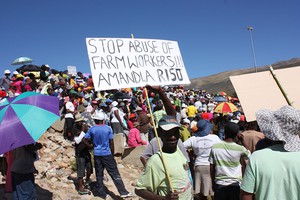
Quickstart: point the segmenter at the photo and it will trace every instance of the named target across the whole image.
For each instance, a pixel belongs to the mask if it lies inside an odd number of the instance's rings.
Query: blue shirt
[[[110,145],[109,140],[112,139],[113,139],[113,133],[112,128],[106,125],[95,125],[89,129],[84,138],[87,139],[92,139],[94,146],[94,155],[97,156],[102,156],[111,155]]]

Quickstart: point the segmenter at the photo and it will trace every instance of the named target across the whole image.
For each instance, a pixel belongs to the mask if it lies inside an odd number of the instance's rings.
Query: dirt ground
[[[72,144],[66,143],[61,134],[57,133],[46,132],[39,140],[44,146],[39,152],[40,159],[34,163],[38,171],[38,172],[35,176],[37,195],[37,200],[48,200],[52,199],[57,200],[71,200],[75,199],[82,200],[87,200],[102,199],[97,197],[95,172],[91,177],[91,195],[79,195],[77,189],[77,176],[74,167],[75,150]],[[142,167],[137,167],[123,163],[121,157],[115,157],[118,167],[120,173],[125,186],[128,191],[134,194],[134,186],[137,179],[142,170]],[[105,175],[104,183],[107,188],[107,192],[109,195],[106,199],[121,199],[117,190],[112,180],[105,170]],[[5,193],[5,182],[0,174],[0,200],[8,200],[12,199],[12,193]],[[135,196],[127,199],[137,200],[140,197]]]

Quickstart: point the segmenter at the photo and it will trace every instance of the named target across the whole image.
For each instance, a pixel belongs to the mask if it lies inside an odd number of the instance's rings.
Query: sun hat
[[[76,94],[78,93],[74,90],[71,90],[70,89],[69,94]]]
[[[295,152],[296,151],[300,151],[300,139],[299,135],[300,131],[300,111],[290,106],[287,105],[282,107],[276,111],[272,111],[267,109],[263,109],[256,112],[256,119],[261,131],[265,134],[265,137],[271,140],[276,141],[284,141],[284,150],[289,151]]]
[[[106,99],[105,103],[111,103],[114,102],[110,99]]]
[[[22,74],[18,74],[17,76],[16,74],[16,78],[24,78]]]
[[[10,70],[6,70],[5,69],[4,74],[10,74],[11,73]]]
[[[190,124],[190,120],[186,118],[183,119],[183,124]]]
[[[90,93],[86,93],[84,96],[85,100],[86,99],[92,98],[92,94]]]
[[[193,134],[197,137],[202,137],[206,136],[210,134],[213,128],[213,124],[206,120],[202,119],[198,121],[196,125],[197,127],[197,131]]]
[[[113,101],[112,104],[113,107],[115,107],[119,104],[118,103],[117,101]]]
[[[99,102],[94,100],[91,102],[94,104],[99,104]]]
[[[18,71],[14,71],[13,73],[14,75],[18,75],[20,73]]]
[[[105,116],[103,112],[98,112],[96,113],[91,116],[93,118],[91,119],[98,120],[104,120],[105,118]]]
[[[173,116],[168,115],[166,116],[165,116],[159,120],[158,127],[162,128],[163,130],[168,131],[174,128],[180,128],[180,126],[177,122],[176,118]]]
[[[107,104],[103,103],[102,104],[101,102],[100,107],[108,107]]]
[[[187,108],[187,106],[184,102],[182,105],[182,108]]]
[[[75,121],[73,122],[76,122],[85,121],[84,117],[80,114],[79,113],[75,115]]]
[[[91,86],[88,86],[84,89],[89,90],[93,89],[92,88]]]
[[[133,128],[134,127],[140,126],[139,122],[134,122],[133,124]]]

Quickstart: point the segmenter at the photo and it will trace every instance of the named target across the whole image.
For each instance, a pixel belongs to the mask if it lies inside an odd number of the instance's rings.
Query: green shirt
[[[180,131],[180,138],[182,141],[183,142],[184,142],[189,138],[191,137],[191,133],[190,132],[187,128],[186,126],[182,125],[181,126],[179,133]]]
[[[167,169],[169,173],[173,189],[179,192],[179,199],[184,200],[188,200],[192,199],[192,184],[190,180],[189,175],[188,163],[185,157],[177,147],[177,151],[174,153],[162,153],[166,164]],[[145,189],[150,191],[161,196],[165,196],[170,192],[170,188],[167,180],[166,175],[159,152],[149,158],[148,162],[144,171],[140,176],[136,184],[136,189]]]
[[[246,192],[250,193],[254,193],[257,200],[296,200],[300,199],[300,156],[300,152],[288,152],[284,150],[282,145],[279,144],[260,150],[254,152],[250,158],[247,166],[245,172],[242,183],[241,189]]]

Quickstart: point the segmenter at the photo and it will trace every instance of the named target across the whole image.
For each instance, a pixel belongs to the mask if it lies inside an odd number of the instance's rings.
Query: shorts
[[[77,156],[76,159],[77,172],[77,176],[78,178],[82,178],[85,176],[85,172],[86,170],[87,174],[91,174],[93,173],[92,162],[91,164],[91,159],[83,157],[81,157]]]

